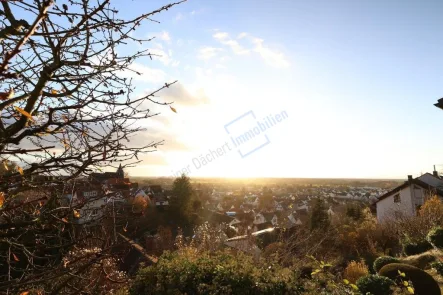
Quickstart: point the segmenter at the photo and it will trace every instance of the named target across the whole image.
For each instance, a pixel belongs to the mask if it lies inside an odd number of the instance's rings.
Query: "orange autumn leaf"
[[[0,208],[4,206],[3,205],[5,201],[4,193],[2,192],[0,192]]]
[[[33,121],[34,120],[32,116],[26,111],[18,107],[14,106],[14,107],[16,110],[17,111],[28,118]]]
[[[9,170],[8,166],[7,165],[7,161],[5,160],[4,159],[3,164],[5,169],[8,170]]]
[[[21,295],[28,295],[29,293],[29,291],[25,291],[21,293],[19,294]]]
[[[24,172],[22,168],[18,166],[17,167],[17,171],[22,175],[24,175]]]
[[[13,258],[14,260],[18,262],[19,260],[19,258],[13,253],[12,252]]]
[[[58,94],[58,91],[54,89],[52,89],[51,92],[53,94]]]
[[[76,218],[80,218],[80,214],[79,211],[75,210],[73,210],[74,217]]]
[[[177,113],[177,111],[174,107],[170,106],[170,109],[175,113]]]
[[[66,223],[68,223],[68,220],[66,218],[62,218],[62,221]]]

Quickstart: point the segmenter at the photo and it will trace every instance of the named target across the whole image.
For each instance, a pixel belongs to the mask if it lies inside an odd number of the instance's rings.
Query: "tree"
[[[262,195],[259,200],[259,207],[261,210],[268,209],[272,208],[274,203],[272,192],[273,191],[265,186],[262,190]]]
[[[356,204],[347,204],[346,209],[346,215],[356,221],[360,220],[362,218],[363,210],[360,205]]]
[[[172,194],[172,198],[170,203],[170,207],[171,217],[175,218],[177,222],[177,225],[189,231],[189,227],[191,224],[191,218],[192,200],[194,195],[192,186],[190,182],[190,178],[183,174],[181,176],[175,179],[173,183]]]
[[[111,0],[56,1],[48,0],[2,1],[0,12],[0,35],[2,56],[0,60],[0,110],[2,114],[0,122],[0,159],[7,168],[13,162],[17,163],[14,173],[4,174],[0,181],[2,200],[0,207],[0,292],[16,293],[39,285],[50,294],[81,292],[96,285],[94,279],[81,275],[113,255],[112,249],[116,242],[113,235],[103,226],[103,230],[91,230],[73,222],[79,215],[78,207],[62,205],[62,195],[70,191],[73,183],[79,176],[84,177],[97,170],[123,163],[130,166],[138,163],[141,154],[153,151],[162,142],[155,141],[139,146],[129,142],[129,138],[144,130],[138,121],[155,116],[150,109],[153,104],[167,106],[171,103],[155,100],[154,95],[160,90],[171,86],[174,82],[165,84],[157,90],[142,96],[135,96],[132,80],[124,77],[122,73],[138,73],[130,66],[142,57],[153,57],[148,49],[121,51],[120,47],[146,43],[151,40],[137,38],[134,32],[143,22],[152,21],[153,16],[179,3],[173,3],[147,13],[125,19],[119,18],[119,12],[111,6]],[[72,248],[81,249],[93,246],[99,249],[76,258],[81,264],[62,260]],[[115,233],[117,225],[109,221],[109,228]],[[107,271],[103,268],[97,268],[101,274]]]
[[[312,230],[321,229],[325,229],[329,227],[330,222],[329,217],[327,211],[326,205],[323,199],[319,198],[317,198],[314,203],[313,207],[312,208],[312,212],[310,218],[310,228],[312,232]]]

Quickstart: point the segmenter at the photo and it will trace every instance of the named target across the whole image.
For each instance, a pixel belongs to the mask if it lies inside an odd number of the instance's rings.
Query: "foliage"
[[[358,290],[358,287],[347,279],[343,280],[338,280],[337,276],[331,271],[332,267],[332,264],[322,261],[317,260],[314,256],[308,256],[313,264],[312,272],[310,274],[306,272],[311,268],[309,267],[302,267],[300,270],[299,278],[307,278],[303,285],[304,289],[308,290],[309,294],[335,294],[339,295],[346,294],[354,294],[354,292]]]
[[[398,263],[399,261],[400,260],[396,258],[391,256],[382,256],[380,257],[379,257],[374,261],[373,266],[374,271],[377,272],[384,266],[391,263]]]
[[[427,237],[427,241],[436,247],[440,249],[443,249],[443,228],[439,227],[435,227],[437,228],[433,228],[428,234]]]
[[[350,219],[351,218],[356,221],[360,220],[363,216],[363,210],[360,205],[354,204],[348,204],[346,207],[346,217],[347,215]]]
[[[203,224],[198,226],[194,229],[194,235],[190,243],[190,246],[194,247],[201,251],[207,251],[214,252],[223,249],[225,240],[227,239],[227,235],[226,235],[224,230],[227,226],[224,224],[218,225],[220,226],[210,225],[207,221]]]
[[[368,264],[372,264],[372,263],[378,255],[378,252],[382,251],[385,244],[389,243],[391,238],[388,236],[380,234],[380,228],[375,217],[371,213],[368,208],[363,210],[361,219],[358,221],[346,218],[338,219],[339,222],[335,223],[337,233],[335,237],[335,244],[334,248],[340,249],[340,254],[343,258],[353,260],[363,257]]]
[[[320,198],[317,198],[314,202],[313,206],[312,207],[312,212],[310,218],[310,227],[311,231],[316,230],[324,230],[328,228],[330,224],[329,216],[328,215],[326,205],[324,200]]]
[[[384,276],[394,280],[398,279],[399,273],[403,277],[412,281],[413,288],[415,289],[415,294],[440,295],[440,289],[438,284],[433,278],[433,277],[424,271],[416,267],[410,265],[398,263],[394,263],[383,266],[380,270],[379,273],[380,276]]]
[[[170,200],[170,216],[176,221],[176,225],[184,229],[188,229],[192,226],[191,222],[191,218],[192,200],[194,193],[189,177],[184,174],[174,180],[173,184],[172,193],[172,197]]]
[[[363,260],[359,262],[353,261],[352,261],[348,264],[344,272],[344,278],[345,278],[352,283],[355,284],[358,279],[369,274],[369,271],[367,266]]]
[[[211,254],[207,252],[201,252],[196,249],[187,248],[186,250],[163,254],[155,266],[150,266],[139,271],[130,290],[130,294],[299,294],[299,288],[294,274],[291,270],[272,263],[262,264],[255,264],[251,258],[241,254],[235,255],[224,252],[218,252]]]
[[[401,259],[399,263],[403,263],[411,265],[417,267],[421,269],[427,269],[430,267],[431,263],[437,260],[437,258],[433,251],[429,251],[424,253],[416,255],[405,257]]]
[[[441,199],[441,198],[436,195],[433,195],[425,201],[425,202],[421,207],[419,211],[419,216],[426,220],[426,223],[435,226],[443,225],[443,203]]]
[[[132,204],[133,206],[132,211],[138,213],[144,212],[148,205],[148,203],[145,199],[144,197],[140,196],[136,196],[133,200]]]
[[[428,241],[424,240],[413,242],[407,238],[402,242],[403,252],[407,255],[415,255],[420,254],[432,249],[433,248],[431,244]]]
[[[431,267],[435,269],[439,275],[443,276],[443,262],[438,261],[440,262],[435,262],[431,264]]]
[[[111,281],[113,277],[102,274],[106,260],[117,254],[117,231],[125,230],[124,223],[116,213],[119,208],[104,206],[102,218],[94,224],[81,224],[83,209],[101,199],[117,199],[117,191],[102,191],[89,199],[72,201],[75,186],[81,182],[88,188],[92,185],[86,180],[94,172],[120,165],[132,165],[140,162],[139,157],[146,153],[154,151],[161,140],[138,142],[131,140],[143,130],[144,120],[152,117],[152,106],[169,106],[171,102],[152,99],[155,93],[170,86],[176,82],[162,84],[158,89],[140,96],[136,93],[133,81],[127,75],[138,74],[133,67],[143,58],[152,57],[148,44],[149,38],[138,39],[136,31],[143,24],[152,21],[152,17],[173,7],[176,3],[132,16],[126,12],[120,14],[115,8],[117,1],[104,0],[60,1],[1,1],[0,20],[0,37],[2,52],[0,67],[1,92],[0,149],[0,237],[0,293],[17,294],[20,288],[32,287],[37,282],[44,285],[47,294],[78,293],[97,293],[103,280]],[[77,262],[63,266],[72,251],[78,253]],[[75,249],[99,249],[97,253],[76,252]]]
[[[273,208],[274,202],[272,190],[268,188],[265,185],[262,190],[262,194],[259,198],[259,209],[264,210],[270,209]]]
[[[388,295],[393,293],[392,287],[395,285],[395,282],[389,278],[377,275],[368,275],[361,278],[356,283],[358,287],[361,294],[365,294],[369,293],[373,295]]]

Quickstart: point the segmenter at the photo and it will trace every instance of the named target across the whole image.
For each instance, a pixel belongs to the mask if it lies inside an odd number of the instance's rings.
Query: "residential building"
[[[443,198],[443,180],[435,170],[433,174],[427,173],[416,178],[409,175],[407,180],[403,184],[380,196],[376,202],[377,219],[380,221],[396,216],[396,214],[402,214],[406,216],[413,216],[417,214],[418,210],[428,196],[435,194]]]

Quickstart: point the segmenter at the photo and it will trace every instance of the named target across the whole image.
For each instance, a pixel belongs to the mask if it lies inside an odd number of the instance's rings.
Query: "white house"
[[[255,220],[254,218],[253,224],[258,225],[258,224],[262,224],[266,222],[266,220],[263,214],[261,213],[259,213],[255,215]]]
[[[275,226],[279,225],[278,224],[278,219],[276,215],[274,215],[271,221],[271,223]]]
[[[442,197],[443,195],[443,178],[442,180],[434,170],[434,174],[427,173],[414,179],[411,175],[408,176],[408,180],[403,184],[379,197],[376,203],[377,219],[380,221],[395,216],[396,213],[400,213],[409,216],[413,216],[417,214],[417,209],[425,202],[425,197],[431,194],[436,194]]]

